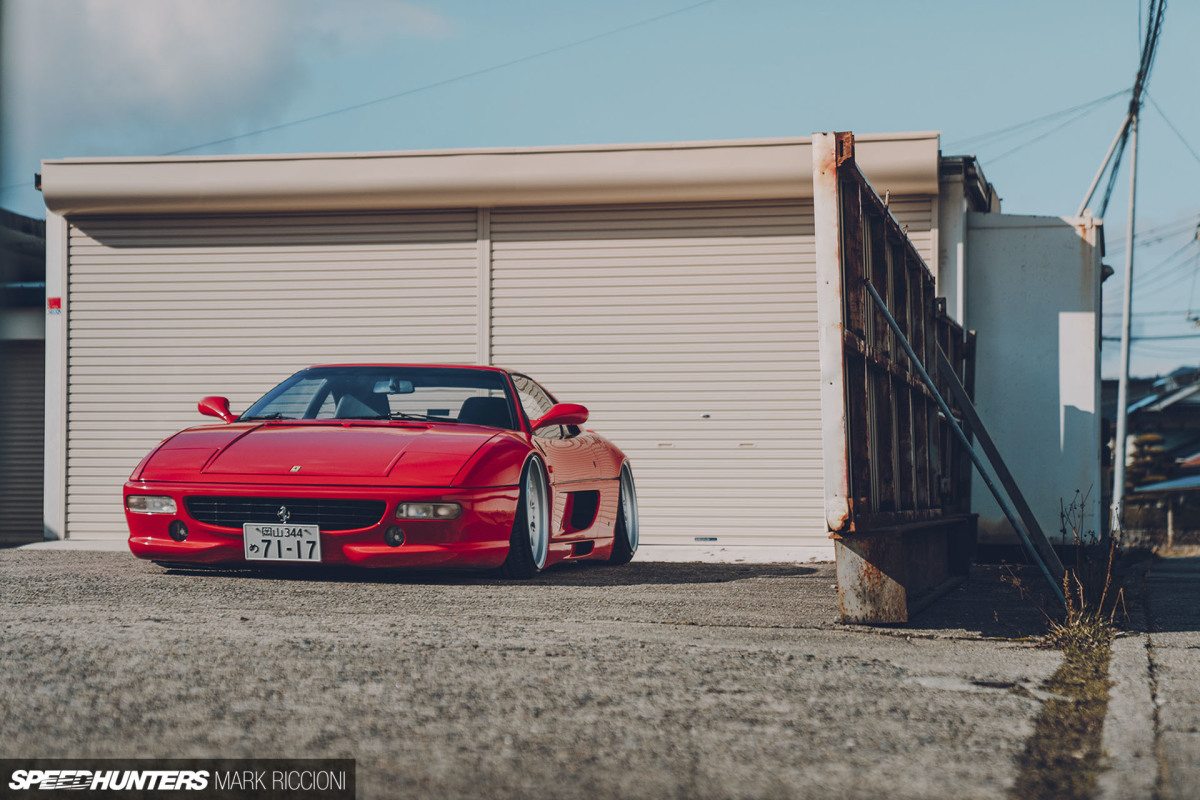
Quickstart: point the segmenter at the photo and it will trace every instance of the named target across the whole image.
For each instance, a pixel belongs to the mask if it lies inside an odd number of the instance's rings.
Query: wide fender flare
[[[129,479],[132,481],[139,481],[152,459],[169,443],[180,435],[183,431],[172,434],[164,439],[144,456],[131,473]]]
[[[606,447],[601,449],[596,458],[597,467],[602,475],[618,479],[623,466],[629,463],[628,457],[616,446],[605,440]]]
[[[533,451],[528,443],[515,434],[500,434],[491,439],[478,449],[458,472],[453,481],[453,487],[476,488],[502,486],[515,486],[519,484],[524,465]]]

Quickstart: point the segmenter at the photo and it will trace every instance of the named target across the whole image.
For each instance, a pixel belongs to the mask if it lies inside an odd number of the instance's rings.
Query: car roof
[[[332,363],[312,365],[305,369],[340,368],[350,367],[385,368],[425,368],[448,369],[471,370],[497,372],[508,374],[510,370],[501,367],[478,365],[419,363],[396,363],[374,362],[366,363],[351,362],[347,363]]]

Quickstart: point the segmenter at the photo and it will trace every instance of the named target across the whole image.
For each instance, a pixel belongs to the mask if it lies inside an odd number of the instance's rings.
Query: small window
[[[519,400],[523,410],[530,423],[544,415],[555,403],[554,398],[539,385],[526,376],[513,373],[512,378],[517,391]],[[560,439],[567,437],[568,431],[562,426],[549,426],[533,432],[539,437]]]

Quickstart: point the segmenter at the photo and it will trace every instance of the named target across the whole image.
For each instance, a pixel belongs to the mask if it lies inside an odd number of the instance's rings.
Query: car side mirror
[[[581,425],[587,421],[589,414],[588,409],[582,405],[566,403],[560,403],[554,405],[541,417],[531,423],[531,428],[535,431],[541,428],[556,425]]]
[[[236,420],[236,415],[231,413],[228,399],[224,397],[210,396],[201,400],[198,404],[198,410],[201,414],[218,418],[228,423]]]

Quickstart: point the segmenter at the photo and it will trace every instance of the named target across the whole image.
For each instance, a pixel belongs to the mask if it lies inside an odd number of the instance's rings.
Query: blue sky
[[[1073,215],[1125,111],[1124,97],[992,138],[983,135],[1126,90],[1134,81],[1146,0],[927,1],[621,0],[587,3],[540,0],[414,2],[294,0],[6,0],[3,36],[2,207],[36,217],[45,213],[31,180],[41,158],[163,154],[266,128],[274,130],[188,151],[196,153],[331,152],[802,136],[817,131],[941,131],[945,154],[977,154],[1009,213]],[[1200,3],[1175,0],[1168,7],[1149,94],[1180,134],[1173,132],[1154,105],[1142,114],[1137,225],[1160,240],[1136,248],[1136,334],[1155,336],[1200,333],[1185,316],[1200,314],[1200,244],[1195,237],[1200,208],[1194,188],[1200,178],[1200,109],[1194,95],[1200,72],[1192,55],[1200,21]],[[1105,334],[1119,333],[1127,185],[1124,173],[1106,215],[1109,264],[1119,272],[1105,284]],[[1200,338],[1134,341],[1133,373],[1152,374],[1200,361]],[[403,93],[392,100],[282,128],[285,123]],[[1105,343],[1104,374],[1116,374],[1116,343]]]

